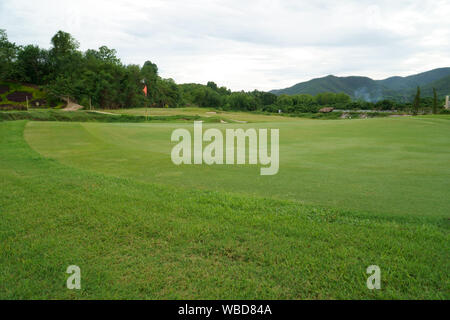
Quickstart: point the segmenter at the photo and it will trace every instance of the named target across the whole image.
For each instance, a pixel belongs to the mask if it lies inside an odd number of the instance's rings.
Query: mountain
[[[450,95],[450,75],[447,76],[442,78],[425,85],[421,88],[421,92],[423,92],[424,96],[432,96],[433,92],[433,88],[435,88],[439,97],[441,98],[445,96],[446,95]]]
[[[381,80],[374,80],[367,77],[357,76],[339,77],[331,75],[325,77],[313,79],[309,81],[299,83],[289,88],[277,90],[272,90],[271,92],[278,95],[285,94],[291,95],[298,94],[308,94],[315,95],[322,92],[332,92],[336,93],[343,92],[355,99],[361,99],[374,102],[384,99],[390,99],[404,101],[410,101],[416,90],[417,86],[422,87],[423,96],[432,96],[432,87],[436,87],[439,98],[450,94],[450,68],[440,68],[413,75],[404,77],[396,76]]]

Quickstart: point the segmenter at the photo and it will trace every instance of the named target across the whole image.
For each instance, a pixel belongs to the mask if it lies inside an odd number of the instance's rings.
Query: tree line
[[[159,76],[157,64],[147,61],[141,66],[132,64],[124,65],[117,56],[116,50],[103,46],[96,50],[90,49],[84,52],[80,51],[78,41],[67,32],[59,31],[52,37],[50,49],[44,49],[34,45],[19,46],[9,41],[5,30],[0,30],[0,79],[36,84],[47,90],[50,100],[69,98],[84,106],[93,106],[97,108],[128,108],[149,106],[154,107],[176,107],[193,106],[232,110],[273,112],[294,113],[314,113],[325,107],[349,110],[400,110],[418,112],[428,107],[437,113],[441,103],[436,101],[437,98],[420,98],[420,91],[411,103],[402,103],[389,100],[384,100],[374,103],[358,100],[353,100],[347,94],[326,92],[315,95],[303,94],[278,96],[272,93],[255,90],[250,92],[240,91],[234,92],[211,81],[206,84],[176,84],[173,79],[165,79]],[[142,91],[146,84],[149,95],[144,95]]]
[[[5,31],[0,29],[0,79],[40,85],[47,90],[51,99],[69,98],[85,106],[92,105],[99,108],[121,108],[151,106],[177,106],[180,100],[180,90],[173,80],[159,77],[157,65],[148,60],[143,66],[123,64],[117,56],[116,50],[103,46],[96,50],[90,49],[84,52],[79,51],[79,43],[68,33],[59,30],[51,39],[51,48],[47,50],[34,45],[19,46],[9,41]],[[147,98],[142,91],[146,84],[149,88]]]

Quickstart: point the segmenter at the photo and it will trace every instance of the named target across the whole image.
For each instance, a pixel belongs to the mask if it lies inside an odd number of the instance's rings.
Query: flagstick
[[[146,102],[145,114],[146,122],[148,122],[148,102]],[[147,98],[147,93],[146,96]]]
[[[148,122],[148,103],[146,100],[145,107],[145,122]],[[144,85],[144,89],[143,90],[145,94],[146,99],[148,96],[147,85],[145,84],[145,80],[143,80]]]

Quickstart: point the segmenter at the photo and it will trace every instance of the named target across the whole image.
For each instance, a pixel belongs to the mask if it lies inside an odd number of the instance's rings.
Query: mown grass
[[[274,128],[280,130],[280,169],[278,174],[273,176],[259,176],[260,166],[206,165],[174,166],[170,158],[171,150],[174,144],[170,142],[171,133],[176,128],[182,127],[192,131],[192,122],[183,124],[167,123],[148,124],[140,123],[90,123],[30,122],[25,132],[27,140],[33,148],[42,154],[69,166],[109,175],[131,178],[142,181],[204,189],[303,201],[312,204],[368,213],[381,213],[385,215],[405,215],[449,217],[450,203],[450,120],[442,118],[428,117],[421,118],[405,117],[401,118],[326,121],[318,120],[304,120],[285,122],[272,122],[241,124],[204,124],[204,129],[213,127],[222,130],[233,128]]]
[[[301,204],[295,201],[280,200],[210,191],[200,191],[141,182],[128,178],[117,178],[68,167],[42,156],[30,149],[23,137],[25,121],[0,123],[0,299],[92,299],[96,298],[157,299],[165,298],[174,299],[317,299],[322,298],[341,299],[449,299],[449,247],[448,220],[434,217],[368,215]],[[82,274],[82,291],[72,291],[65,288],[67,265],[80,265]],[[373,264],[381,266],[382,290],[369,291],[366,287],[366,267]]]

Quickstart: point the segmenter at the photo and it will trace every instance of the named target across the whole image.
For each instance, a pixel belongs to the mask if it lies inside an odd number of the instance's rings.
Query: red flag
[[[146,97],[147,95],[147,86],[146,84],[143,90],[143,91]]]

